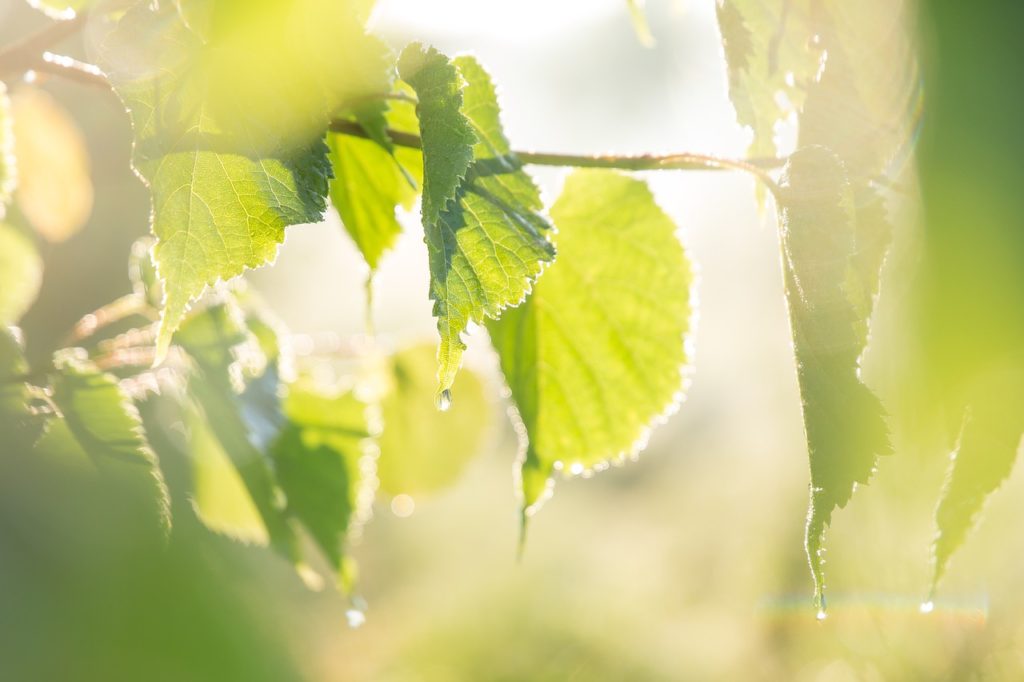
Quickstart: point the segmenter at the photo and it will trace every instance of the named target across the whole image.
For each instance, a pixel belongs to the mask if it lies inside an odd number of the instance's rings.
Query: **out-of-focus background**
[[[495,365],[482,332],[471,337],[469,363],[490,378],[494,425],[486,446],[457,484],[441,494],[416,500],[413,514],[402,518],[380,503],[354,551],[367,621],[355,630],[346,624],[347,603],[335,593],[307,591],[286,562],[268,551],[231,545],[182,520],[183,537],[165,564],[131,566],[85,606],[78,591],[41,595],[27,562],[0,557],[0,620],[26,656],[50,657],[107,667],[106,657],[132,657],[156,679],[194,679],[195,670],[172,661],[207,660],[210,679],[394,680],[1019,679],[1024,669],[1024,537],[1016,526],[1024,510],[1024,480],[1018,470],[993,499],[981,525],[951,566],[932,614],[918,612],[928,581],[928,548],[948,451],[902,444],[835,520],[828,537],[830,617],[817,623],[810,605],[811,584],[802,545],[808,470],[772,208],[759,213],[750,177],[718,172],[661,172],[646,174],[659,202],[674,219],[699,271],[695,370],[685,404],[654,436],[639,461],[595,476],[558,482],[555,496],[534,519],[523,560],[515,561],[518,526],[512,480],[516,442],[500,401]],[[486,2],[479,0],[380,0],[371,26],[396,46],[417,38],[449,53],[474,52],[499,85],[506,131],[516,148],[578,153],[694,151],[741,157],[749,142],[728,101],[725,69],[713,0],[649,0],[646,10],[655,45],[648,49],[636,38],[624,0]],[[113,95],[51,80],[44,86],[72,112],[89,145],[96,195],[92,218],[81,234],[47,252],[42,296],[23,324],[30,348],[44,354],[82,314],[126,292],[128,247],[147,230],[148,193],[129,170],[130,134],[127,116]],[[249,280],[295,333],[362,332],[364,264],[333,214],[324,224],[291,228],[278,262],[252,274]],[[385,344],[433,339],[425,251],[416,214],[408,214],[399,248],[385,258],[376,282],[375,317]],[[898,205],[896,247],[885,272],[913,264],[917,214],[911,206]],[[44,21],[16,0],[0,0],[0,41],[11,41]],[[898,360],[869,353],[864,376],[884,397],[897,390]],[[887,289],[884,278],[875,334],[883,337],[899,323],[901,288]],[[547,169],[535,172],[549,202],[557,195],[564,173]]]

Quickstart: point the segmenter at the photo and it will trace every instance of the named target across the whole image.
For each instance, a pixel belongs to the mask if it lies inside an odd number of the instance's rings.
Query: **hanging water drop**
[[[820,608],[816,614],[816,618],[819,622],[823,621],[827,618],[827,614],[824,608]]]
[[[931,599],[922,603],[919,608],[920,613],[924,614],[928,614],[933,612],[934,608],[934,603]]]
[[[448,389],[444,389],[436,395],[436,406],[439,411],[444,412],[448,411],[450,409],[452,401],[451,391]]]

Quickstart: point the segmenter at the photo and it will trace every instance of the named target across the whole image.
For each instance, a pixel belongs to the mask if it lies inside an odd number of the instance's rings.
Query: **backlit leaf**
[[[855,258],[858,238],[850,188],[843,165],[833,153],[823,147],[807,147],[792,154],[784,174],[780,199],[783,266],[810,461],[811,489],[806,534],[806,546],[816,589],[816,605],[824,609],[823,538],[835,507],[845,507],[857,483],[866,483],[874,470],[878,456],[891,452],[883,409],[877,398],[859,379],[859,360],[867,338],[869,304],[864,301],[864,287],[858,280]]]
[[[42,282],[43,264],[32,237],[13,225],[0,220],[0,325],[12,324],[18,321],[35,301]]]
[[[526,434],[525,456],[521,464],[524,512],[531,513],[542,500],[556,468],[575,474],[604,467],[639,451],[656,420],[677,404],[683,389],[682,369],[689,360],[683,337],[690,331],[692,271],[672,220],[658,207],[645,183],[610,171],[585,170],[572,174],[551,213],[558,230],[559,259],[545,273],[526,302],[487,325]]]

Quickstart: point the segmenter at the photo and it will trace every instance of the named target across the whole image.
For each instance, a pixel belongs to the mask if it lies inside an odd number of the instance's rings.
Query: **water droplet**
[[[820,608],[822,609],[819,609],[816,615],[816,619],[819,621],[823,621],[827,618],[827,614],[824,608]]]
[[[390,507],[393,514],[400,518],[406,518],[412,515],[415,509],[415,502],[413,498],[406,494],[398,494],[392,499]]]
[[[919,608],[920,613],[924,614],[928,614],[934,611],[934,601],[929,600],[922,603]]]
[[[570,473],[575,476],[582,474],[584,471],[584,466],[581,462],[576,462],[571,465],[570,469]]]
[[[436,395],[436,406],[439,411],[445,412],[450,409],[452,401],[451,391],[448,389],[444,389]]]
[[[362,626],[366,621],[366,617],[364,612],[355,608],[351,608],[345,611],[346,622],[351,629],[356,629]]]

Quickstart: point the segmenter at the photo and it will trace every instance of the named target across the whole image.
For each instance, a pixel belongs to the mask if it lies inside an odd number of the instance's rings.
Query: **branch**
[[[0,77],[12,73],[21,73],[35,68],[41,59],[40,54],[82,29],[87,17],[86,13],[80,13],[71,20],[52,23],[36,33],[17,42],[0,49]]]
[[[513,150],[512,155],[524,164],[545,166],[603,168],[633,171],[676,170],[739,170],[750,173],[766,184],[773,193],[777,193],[779,187],[767,172],[771,169],[781,167],[786,159],[770,158],[742,160],[730,159],[695,153],[682,153],[663,155],[579,155],[544,153]],[[337,133],[368,139],[367,133],[357,121],[335,120],[330,123],[330,130]],[[422,150],[422,139],[415,134],[389,129],[387,134],[395,145]]]

